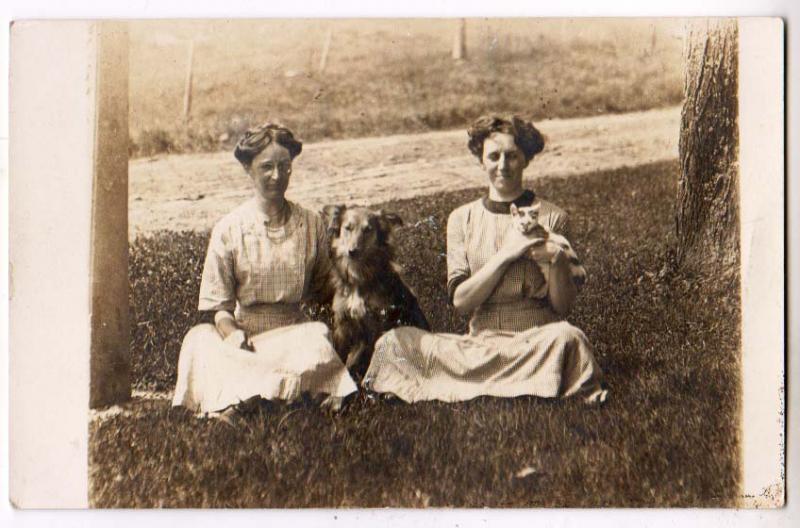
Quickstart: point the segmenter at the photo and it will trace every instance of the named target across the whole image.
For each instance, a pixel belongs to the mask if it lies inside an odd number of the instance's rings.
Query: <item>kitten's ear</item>
[[[338,236],[341,225],[341,219],[346,209],[346,205],[325,205],[322,210],[321,213],[326,224],[329,233],[332,233],[336,237]]]
[[[515,216],[519,215],[518,214],[518,210],[517,206],[513,203],[511,203],[510,208],[510,213]]]

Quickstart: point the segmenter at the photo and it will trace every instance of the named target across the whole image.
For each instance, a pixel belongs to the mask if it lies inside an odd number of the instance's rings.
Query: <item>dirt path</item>
[[[327,203],[358,203],[366,205],[453,189],[481,186],[485,184],[485,176],[465,147],[466,135],[464,129],[413,135],[403,135],[331,141],[305,145],[302,155],[296,161],[287,197],[315,209]],[[130,237],[160,229],[181,230],[209,229],[217,219],[247,198],[251,192],[250,181],[230,152],[205,154],[174,155],[151,159],[132,160],[129,165],[130,191]],[[641,112],[585,118],[548,120],[537,124],[547,139],[547,146],[525,173],[530,177],[567,176],[676,158],[680,107]]]

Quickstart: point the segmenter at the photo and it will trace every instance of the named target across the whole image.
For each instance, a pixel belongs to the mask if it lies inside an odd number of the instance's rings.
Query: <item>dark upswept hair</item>
[[[239,162],[246,168],[250,167],[254,158],[259,154],[270,144],[274,141],[288,150],[292,159],[293,159],[302,152],[302,142],[296,139],[291,130],[281,124],[272,122],[268,122],[249,129],[245,133],[240,139],[237,144],[234,151],[234,155]]]
[[[515,115],[506,116],[498,115],[485,115],[475,120],[467,131],[469,138],[467,146],[472,154],[481,160],[483,155],[483,148],[485,139],[495,132],[507,133],[513,136],[516,144],[523,153],[528,162],[544,149],[544,137],[534,125]]]

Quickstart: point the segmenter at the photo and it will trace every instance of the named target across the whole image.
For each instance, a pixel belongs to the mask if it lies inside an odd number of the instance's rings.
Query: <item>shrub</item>
[[[146,157],[164,153],[174,152],[176,145],[170,133],[163,129],[157,128],[155,129],[145,129],[138,134],[137,139],[129,149],[133,151],[133,155]]]
[[[174,385],[178,353],[184,335],[198,321],[197,308],[199,284],[209,233],[160,231],[151,235],[137,237],[130,247],[129,273],[132,326],[131,337],[132,372],[135,385],[142,389],[165,389]]]

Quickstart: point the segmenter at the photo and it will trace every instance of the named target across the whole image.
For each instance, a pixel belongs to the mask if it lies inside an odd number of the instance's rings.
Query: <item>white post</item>
[[[88,506],[88,406],[121,401],[129,396],[128,354],[127,217],[128,73],[127,23],[99,21],[15,21],[11,28],[10,94],[10,260],[9,339],[10,365],[9,496],[14,505],[21,508],[78,508]]]

